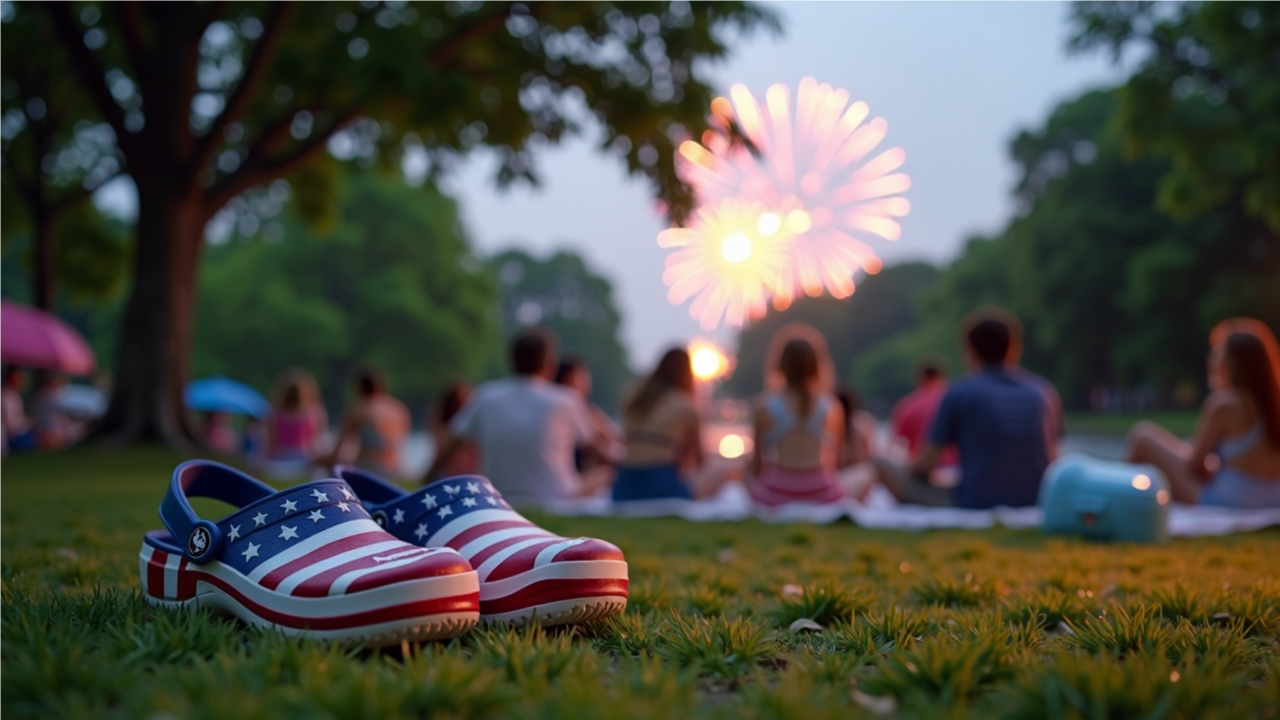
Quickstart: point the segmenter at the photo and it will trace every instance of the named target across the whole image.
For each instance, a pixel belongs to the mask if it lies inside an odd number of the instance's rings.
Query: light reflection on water
[[[1063,440],[1060,454],[1075,452],[1091,455],[1100,459],[1113,460],[1123,460],[1125,455],[1125,440],[1123,436],[1099,435],[1073,435],[1069,434]],[[420,478],[425,471],[434,455],[434,448],[432,440],[426,432],[415,432],[408,437],[402,450],[402,472],[406,478]],[[887,438],[887,426],[881,424],[881,448]]]

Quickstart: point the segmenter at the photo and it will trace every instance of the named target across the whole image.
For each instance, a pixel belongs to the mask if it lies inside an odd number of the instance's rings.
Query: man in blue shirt
[[[1020,328],[1016,319],[1006,311],[992,308],[976,312],[965,321],[964,348],[970,376],[952,383],[938,408],[926,447],[908,468],[883,460],[876,463],[882,483],[904,503],[979,508],[1035,505],[1042,475],[1056,453],[1056,440],[1062,426],[1057,395],[1049,382],[1017,366],[1021,351]],[[955,444],[960,451],[961,478],[956,488],[942,488],[929,484],[928,477],[937,466],[944,446]]]

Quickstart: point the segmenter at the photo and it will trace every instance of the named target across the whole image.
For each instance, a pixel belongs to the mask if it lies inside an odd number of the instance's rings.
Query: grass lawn
[[[59,457],[17,457],[3,461],[0,711],[5,718],[288,718],[499,717],[504,718],[867,717],[1162,718],[1275,718],[1280,707],[1280,531],[1147,547],[1100,545],[1012,531],[903,533],[862,530],[847,523],[824,527],[595,519],[538,518],[557,533],[606,537],[627,551],[633,592],[627,614],[607,623],[560,632],[478,630],[457,641],[374,652],[290,640],[203,613],[178,614],[150,609],[140,597],[136,556],[143,531],[158,525],[156,510],[176,458],[160,450],[105,454],[83,450]],[[788,628],[801,617],[813,620],[821,631],[795,634]]]
[[[1069,433],[1085,435],[1125,435],[1134,424],[1140,420],[1148,420],[1158,423],[1175,434],[1186,437],[1193,433],[1199,412],[1193,409],[1183,411],[1163,411],[1144,413],[1131,412],[1112,414],[1085,412],[1067,413],[1066,424]]]

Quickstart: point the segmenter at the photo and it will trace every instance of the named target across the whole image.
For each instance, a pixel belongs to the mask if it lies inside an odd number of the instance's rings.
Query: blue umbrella
[[[250,387],[222,376],[215,376],[191,382],[186,386],[184,395],[186,406],[191,409],[201,411],[217,411],[248,415],[258,418],[264,418],[270,411],[270,405],[262,395]]]

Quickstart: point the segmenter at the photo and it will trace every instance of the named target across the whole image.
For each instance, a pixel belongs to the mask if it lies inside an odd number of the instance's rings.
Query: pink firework
[[[700,206],[689,228],[669,228],[658,235],[658,243],[663,248],[679,248],[667,258],[663,279],[669,287],[669,299],[676,305],[694,297],[689,313],[707,330],[714,328],[723,317],[730,325],[741,326],[748,320],[765,314],[767,301],[786,266],[789,241],[779,232],[761,233],[759,219],[765,211],[757,202],[726,197],[717,203]]]
[[[680,146],[678,162],[683,177],[694,187],[701,203],[714,205],[727,198],[749,199],[764,208],[758,219],[759,233],[785,237],[788,241],[787,259],[770,289],[776,308],[786,308],[799,291],[814,297],[826,291],[841,299],[854,291],[853,274],[859,269],[875,274],[882,264],[864,238],[875,236],[894,242],[902,234],[897,219],[909,213],[909,201],[897,196],[910,187],[908,176],[896,171],[905,161],[905,153],[898,147],[875,153],[888,128],[882,117],[866,122],[870,110],[862,100],[849,104],[849,92],[806,78],[801,82],[793,111],[787,86],[770,86],[762,106],[743,84],[732,86],[729,99],[717,98],[712,104],[712,123],[724,126],[734,119],[755,148],[755,153],[710,131],[703,135],[703,144],[688,140]]]

